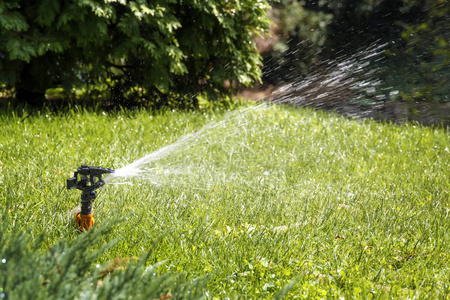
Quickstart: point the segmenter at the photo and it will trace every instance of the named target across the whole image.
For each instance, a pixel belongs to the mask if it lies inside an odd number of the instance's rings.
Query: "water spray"
[[[105,185],[105,181],[101,178],[103,174],[110,174],[115,172],[115,170],[106,168],[81,165],[71,178],[67,179],[67,189],[78,189],[82,191],[81,198],[81,212],[76,215],[75,223],[80,230],[88,231],[94,224],[95,220],[93,216],[92,204],[97,195],[97,189]]]

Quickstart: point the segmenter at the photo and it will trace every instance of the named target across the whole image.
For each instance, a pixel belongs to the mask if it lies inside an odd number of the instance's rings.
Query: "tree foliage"
[[[266,13],[268,6],[265,0],[253,1],[248,0],[232,1],[160,0],[156,1],[136,0],[75,0],[71,1],[53,0],[5,0],[0,3],[0,39],[5,42],[0,44],[0,82],[16,87],[16,94],[27,96],[42,94],[50,87],[61,86],[67,90],[84,85],[107,87],[112,99],[123,103],[138,99],[166,104],[169,99],[180,97],[195,102],[195,95],[202,93],[213,95],[230,92],[223,86],[224,80],[236,80],[244,85],[260,78],[260,59],[252,38],[253,34],[267,30],[269,23]]]

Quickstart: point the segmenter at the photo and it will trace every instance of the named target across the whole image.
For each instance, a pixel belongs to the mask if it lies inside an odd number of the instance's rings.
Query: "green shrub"
[[[8,299],[163,299],[167,298],[176,299],[196,299],[202,297],[204,279],[195,280],[191,282],[186,281],[183,274],[158,274],[158,264],[151,266],[145,267],[148,255],[141,258],[119,259],[105,265],[95,264],[100,255],[112,247],[117,241],[101,245],[101,237],[110,229],[112,224],[91,230],[81,235],[71,242],[61,240],[54,245],[48,245],[46,252],[38,249],[44,240],[44,234],[37,240],[34,247],[29,247],[30,237],[20,229],[17,233],[8,222],[6,218],[1,218],[0,226],[0,297]]]
[[[173,101],[182,101],[186,105],[197,105],[196,95],[203,92],[213,96],[231,92],[224,85],[224,80],[234,80],[245,85],[260,78],[260,59],[253,41],[253,34],[266,30],[269,24],[266,14],[269,4],[264,0],[256,2],[250,0],[238,1],[181,1],[165,0],[155,1],[137,0],[133,1],[47,0],[28,1],[18,0],[9,0],[0,2],[0,40],[4,41],[0,46],[0,82],[16,87],[16,96],[22,100],[30,101],[35,100],[42,101],[45,90],[57,86],[63,86],[68,93],[75,87],[87,85],[89,90],[98,85],[115,102],[121,104],[143,101],[158,106],[169,104]]]

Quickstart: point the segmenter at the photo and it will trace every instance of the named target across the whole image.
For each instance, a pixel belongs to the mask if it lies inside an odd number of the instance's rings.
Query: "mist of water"
[[[266,115],[261,112],[270,106],[267,104],[262,104],[229,113],[220,121],[212,121],[199,130],[188,134],[181,137],[173,143],[163,147],[131,163],[116,170],[115,174],[109,176],[105,179],[107,183],[124,184],[123,180],[140,179],[155,184],[167,184],[171,179],[173,183],[181,180],[182,176],[187,177],[191,174],[203,174],[209,182],[222,178],[233,176],[231,170],[224,171],[230,166],[226,162],[221,166],[215,166],[214,171],[210,167],[201,167],[203,158],[191,155],[198,152],[206,153],[205,149],[211,148],[216,146],[223,147],[228,143],[230,138],[245,140],[244,134],[251,124],[252,120],[248,117],[258,112],[258,118],[262,118]],[[307,77],[284,85],[276,89],[271,96],[271,102],[278,105],[285,104],[304,105],[319,107],[338,107],[340,103],[344,103],[343,107],[349,107],[347,99],[360,100],[370,94],[375,99],[385,100],[386,91],[381,88],[381,81],[376,76],[377,69],[373,67],[373,63],[383,59],[383,52],[386,44],[371,46],[353,55],[338,57],[333,60],[327,60],[318,65],[315,71],[311,72]],[[358,116],[361,116],[361,111],[357,111]]]
[[[230,138],[239,138],[245,131],[252,121],[248,115],[258,113],[259,118],[265,117],[261,112],[269,107],[266,103],[227,113],[221,120],[211,122],[203,126],[200,130],[190,133],[179,138],[173,143],[163,147],[131,163],[116,170],[114,174],[108,175],[105,179],[106,183],[123,184],[124,182],[119,180],[129,180],[135,178],[146,180],[154,184],[161,184],[169,179],[170,176],[180,176],[197,173],[201,167],[199,164],[202,157],[197,157],[189,161],[185,160],[190,158],[189,153],[202,152],[209,148],[219,145],[219,147],[227,142]],[[220,175],[220,170],[214,170],[214,176],[208,176],[209,180],[213,180]],[[209,170],[201,170],[204,173]]]
[[[291,104],[303,106],[310,106],[334,110],[352,116],[365,117],[367,113],[355,107],[362,104],[370,99],[372,109],[376,108],[377,103],[372,102],[385,100],[389,93],[395,93],[395,91],[391,91],[382,85],[382,81],[378,78],[377,74],[380,68],[378,63],[386,58],[383,54],[388,44],[376,44],[353,54],[339,56],[333,59],[325,60],[319,64],[305,77],[282,85],[272,92],[270,96],[273,103],[280,104]]]

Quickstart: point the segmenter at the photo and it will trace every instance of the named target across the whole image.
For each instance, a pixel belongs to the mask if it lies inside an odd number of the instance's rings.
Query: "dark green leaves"
[[[156,98],[178,98],[184,94],[190,102],[194,96],[204,92],[215,96],[230,93],[231,89],[223,88],[223,82],[236,80],[246,85],[260,78],[261,74],[260,68],[261,61],[253,41],[253,34],[266,30],[270,24],[265,12],[269,7],[266,1],[229,1],[225,3],[221,1],[146,1],[142,0],[126,1],[108,1],[76,0],[69,2],[57,0],[38,0],[33,3],[23,3],[18,0],[0,4],[0,37],[5,43],[0,46],[1,59],[14,62],[12,71],[28,78],[4,83],[14,85],[20,81],[21,89],[26,89],[34,81],[31,74],[22,73],[25,64],[36,65],[49,71],[38,76],[46,76],[46,85],[35,87],[43,91],[56,85],[71,86],[80,86],[79,78],[83,78],[82,86],[100,86],[111,91],[111,97],[125,101],[136,101],[134,90],[141,89],[139,101],[154,102]],[[8,71],[0,68],[0,73]]]

